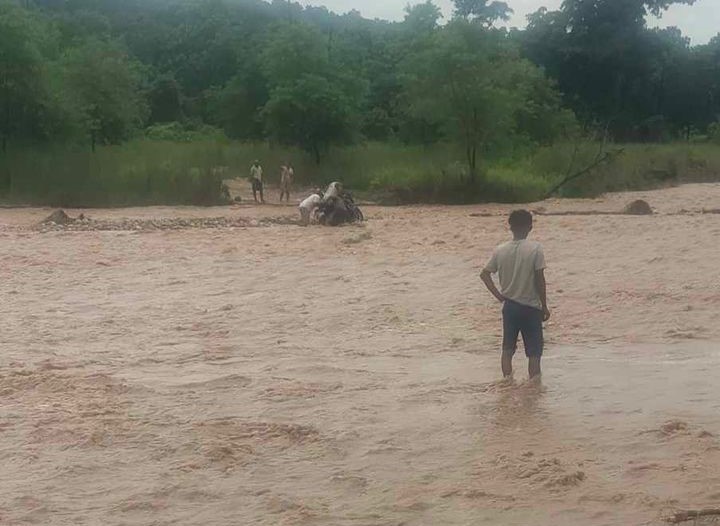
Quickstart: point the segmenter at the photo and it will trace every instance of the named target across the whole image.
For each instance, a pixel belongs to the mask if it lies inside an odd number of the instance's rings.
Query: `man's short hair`
[[[509,224],[512,230],[523,229],[527,228],[532,227],[533,223],[533,217],[531,213],[526,210],[522,209],[520,210],[516,210],[511,213],[509,217]]]

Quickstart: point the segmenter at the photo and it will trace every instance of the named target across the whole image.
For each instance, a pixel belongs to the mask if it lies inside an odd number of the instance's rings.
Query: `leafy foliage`
[[[80,146],[85,149],[128,142],[134,137],[185,142],[226,137],[301,149],[317,163],[331,158],[333,147],[380,142],[428,150],[436,146],[454,150],[458,179],[476,188],[490,188],[491,173],[504,173],[507,180],[520,181],[514,172],[491,167],[499,159],[519,159],[573,134],[601,129],[610,141],[653,142],[716,136],[720,107],[720,36],[706,45],[692,46],[677,28],[648,29],[646,19],[678,3],[693,4],[695,0],[565,0],[556,11],[540,10],[531,16],[526,30],[507,30],[496,27],[512,13],[509,3],[495,0],[454,0],[454,16],[446,22],[433,0],[423,0],[407,6],[405,20],[396,23],[363,19],[356,10],[344,15],[283,0],[0,0],[0,150]]]
[[[269,134],[280,143],[288,145],[297,145],[314,156],[316,163],[320,162],[322,153],[331,145],[352,143],[354,128],[354,116],[351,101],[338,87],[322,76],[314,75],[303,75],[298,81],[280,86],[274,90],[268,103],[263,110]]]
[[[34,135],[43,136],[49,131],[45,126],[50,123],[43,122],[45,101],[49,98],[46,64],[43,59],[44,36],[45,24],[28,12],[8,3],[0,3],[0,137],[3,152],[7,149],[7,143],[12,139]]]
[[[444,128],[448,137],[453,138],[461,145],[469,171],[470,181],[474,183],[478,171],[479,157],[488,155],[491,150],[502,151],[504,145],[518,141],[520,136],[539,142],[555,140],[562,130],[558,118],[573,119],[560,110],[560,100],[552,85],[537,67],[519,57],[516,51],[500,31],[489,31],[479,28],[475,23],[458,19],[436,33],[431,46],[408,62],[406,80],[411,102],[411,110],[419,118],[428,116]]]
[[[66,98],[72,105],[73,114],[82,129],[90,138],[93,150],[98,142],[105,144],[116,144],[128,139],[133,131],[141,126],[146,118],[146,103],[140,91],[140,69],[117,45],[99,41],[90,41],[82,46],[68,50],[61,59],[61,68],[64,87],[67,91]]]
[[[486,25],[490,25],[499,20],[508,21],[513,11],[506,2],[498,1],[478,0],[453,0],[455,5],[455,12],[456,16],[467,19],[474,19]]]
[[[585,123],[597,123],[607,127],[616,140],[660,140],[665,135],[676,135],[680,130],[687,129],[688,121],[703,129],[708,123],[702,114],[713,114],[719,111],[716,81],[706,73],[717,69],[717,56],[713,59],[702,51],[702,47],[691,48],[678,29],[650,30],[645,26],[648,13],[657,15],[674,3],[692,4],[695,0],[566,0],[559,11],[540,10],[530,17],[528,29],[516,36],[523,44],[524,53],[557,80],[566,102]]]

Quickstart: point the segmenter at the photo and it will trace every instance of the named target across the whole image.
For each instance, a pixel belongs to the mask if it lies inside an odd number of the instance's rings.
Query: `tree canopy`
[[[189,128],[214,126],[236,140],[266,140],[299,146],[320,160],[329,147],[365,140],[428,143],[445,140],[458,143],[473,173],[482,158],[494,152],[552,141],[572,127],[573,113],[582,127],[604,126],[614,139],[636,141],[665,140],[704,132],[720,117],[720,37],[703,46],[692,46],[678,29],[648,29],[646,16],[660,14],[674,3],[692,4],[694,0],[565,0],[557,11],[542,9],[530,16],[526,30],[506,30],[495,27],[513,12],[507,1],[456,0],[452,20],[443,20],[440,9],[430,0],[409,5],[403,22],[364,19],[356,11],[344,15],[283,0],[0,0],[0,138],[3,150],[18,142],[77,142],[91,146],[121,142],[155,124],[174,123]]]

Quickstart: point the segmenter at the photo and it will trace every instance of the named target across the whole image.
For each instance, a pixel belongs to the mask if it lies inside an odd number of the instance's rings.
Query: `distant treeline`
[[[716,132],[720,108],[720,37],[703,46],[692,46],[678,29],[648,29],[645,18],[679,2],[668,0],[565,0],[558,11],[541,10],[530,16],[527,30],[496,29],[494,23],[508,18],[510,7],[501,1],[457,0],[453,19],[443,22],[439,8],[429,1],[408,7],[404,21],[396,23],[365,19],[355,12],[343,15],[286,1],[231,0],[0,0],[0,137],[2,152],[16,145],[79,144],[94,149],[97,145],[118,144],[138,134],[179,141],[217,135],[245,141],[263,141],[302,148],[320,163],[329,147],[370,141],[425,145],[443,142],[457,144],[471,181],[484,161],[553,142],[586,129],[601,130],[607,140],[656,142]]]

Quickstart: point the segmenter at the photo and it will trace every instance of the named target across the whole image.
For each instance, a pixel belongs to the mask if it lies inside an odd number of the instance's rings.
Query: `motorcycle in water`
[[[324,225],[331,226],[337,226],[341,224],[349,223],[364,222],[364,216],[361,210],[355,203],[350,192],[344,192],[338,196],[331,196],[323,201],[319,207],[319,222]]]

